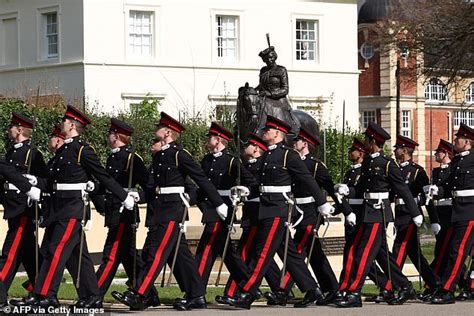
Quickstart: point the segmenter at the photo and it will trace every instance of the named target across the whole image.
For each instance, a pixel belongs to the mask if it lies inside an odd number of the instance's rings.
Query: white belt
[[[287,193],[291,192],[291,186],[289,185],[285,186],[261,186],[259,187],[259,191],[262,193]]]
[[[398,205],[404,205],[405,203],[403,199],[399,198],[395,199],[395,204]],[[418,203],[419,202],[419,198],[417,197],[412,198],[414,199],[415,203]]]
[[[230,190],[217,190],[219,195],[225,197],[230,197]]]
[[[86,183],[57,183],[53,185],[53,189],[59,191],[85,191],[86,189]]]
[[[448,198],[446,199],[434,200],[434,202],[433,202],[435,206],[452,206],[452,199]]]
[[[351,205],[362,205],[364,201],[364,199],[348,199],[348,204]]]
[[[186,196],[185,193],[185,188],[182,186],[177,186],[175,187],[156,187],[155,191],[157,195],[175,194],[179,194],[180,197],[184,205],[188,208],[190,207],[189,200]]]
[[[178,186],[174,187],[156,187],[155,190],[156,194],[160,195],[165,194],[181,194],[185,192],[185,188],[182,186]]]
[[[260,202],[260,198],[258,197],[245,201],[246,203],[249,202],[255,202],[259,203]]]
[[[314,203],[315,201],[314,197],[310,196],[309,197],[295,198],[296,203],[299,204],[307,204]]]
[[[459,197],[469,197],[474,196],[474,189],[470,189],[466,190],[460,190],[454,191],[453,190],[452,195],[454,198]]]
[[[16,191],[20,191],[14,184],[10,183],[6,183],[5,182],[4,187],[7,190]]]
[[[388,199],[389,197],[389,193],[387,192],[381,192],[375,193],[367,192],[365,193],[364,194],[364,199],[371,200],[375,200]]]

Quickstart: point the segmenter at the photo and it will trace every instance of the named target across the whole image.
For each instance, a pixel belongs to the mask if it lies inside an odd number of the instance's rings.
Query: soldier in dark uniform
[[[233,207],[230,197],[230,189],[237,184],[237,179],[239,172],[241,177],[241,184],[249,186],[257,185],[255,178],[241,164],[239,158],[231,154],[227,148],[228,143],[233,137],[232,133],[213,121],[208,132],[207,146],[210,153],[204,156],[201,162],[201,167],[207,177],[216,188],[224,201],[232,211]],[[202,282],[206,286],[217,256],[222,256],[231,216],[224,218],[217,213],[215,207],[203,192],[203,195],[198,189],[198,206],[203,213],[202,220],[205,226],[200,239],[195,256]],[[228,247],[224,261],[231,275],[238,281],[248,276],[247,267],[233,247]]]
[[[474,242],[474,213],[472,209],[474,205],[474,177],[470,174],[474,174],[474,155],[472,147],[472,143],[474,140],[474,130],[465,124],[461,123],[454,142],[454,149],[459,153],[453,159],[451,163],[451,172],[446,182],[443,186],[432,185],[426,191],[430,194],[434,195],[437,199],[452,198],[453,210],[452,208],[451,225],[453,231],[447,253],[448,260],[441,279],[441,285],[436,291],[431,298],[431,302],[435,304],[449,304],[455,302],[454,295],[454,291],[463,274],[462,264],[470,253],[472,247]]]
[[[17,187],[5,180],[2,184],[4,191],[4,218],[8,220],[8,224],[9,228],[3,245],[2,254],[0,261],[1,278],[5,285],[7,292],[22,262],[28,276],[28,280],[30,284],[35,284],[37,267],[36,266],[35,253],[38,247],[35,235],[35,208],[33,204],[28,202],[28,198],[25,193],[17,189]],[[38,179],[46,177],[46,165],[44,161],[42,153],[35,147],[31,145],[31,137],[35,123],[29,118],[19,113],[13,112],[10,125],[8,129],[8,136],[14,143],[6,153],[5,160],[19,172],[25,175],[35,187],[38,183]],[[39,265],[41,265],[42,259],[41,253],[39,256]]]
[[[322,224],[321,216],[318,212],[310,191],[304,183],[297,181],[293,184],[292,192],[293,190],[296,203],[296,210],[293,220],[296,231],[294,238],[296,245],[297,252],[302,253],[305,259],[309,254],[312,243],[313,247],[311,258],[308,259],[321,289],[326,295],[325,299],[317,302],[318,305],[325,305],[332,302],[338,289],[338,284],[337,279],[325,254],[320,240],[316,235],[319,228],[315,226]],[[352,222],[355,218],[355,214],[352,211],[347,201],[341,199],[335,194],[333,181],[325,164],[310,153],[310,149],[314,150],[318,148],[321,143],[317,136],[314,135],[302,127],[294,140],[294,148],[299,154],[304,163],[321,188],[323,188],[334,200],[337,208],[347,216]],[[274,305],[283,305],[286,297],[290,292],[294,284],[289,272],[286,272],[283,288],[279,291],[273,294]],[[274,260],[269,271],[273,279],[279,282],[281,272]]]
[[[259,198],[257,197],[245,202],[242,208],[242,217],[241,221],[242,233],[238,244],[237,251],[240,253],[242,260],[248,264],[254,255],[252,246],[258,229],[258,214]],[[255,177],[257,178],[261,167],[262,155],[267,149],[266,143],[261,138],[255,134],[249,133],[246,141],[244,144],[243,155],[247,160],[244,167]],[[224,296],[216,295],[216,301],[222,304],[226,304],[227,297],[235,297],[239,292],[239,288],[236,281],[230,276],[226,285]],[[275,289],[278,289],[278,284]]]
[[[106,171],[101,165],[94,149],[80,139],[85,127],[91,122],[84,114],[74,107],[68,105],[61,124],[61,131],[66,138],[63,145],[57,150],[48,170],[48,181],[46,185],[50,188],[51,200],[51,213],[52,221],[45,232],[50,236],[46,239],[49,255],[44,260],[40,270],[34,290],[35,295],[14,303],[19,305],[39,306],[45,308],[50,306],[57,307],[59,303],[56,296],[67,262],[71,260],[71,268],[77,272],[81,279],[81,285],[88,295],[80,298],[74,307],[89,308],[97,308],[102,306],[92,260],[87,250],[87,244],[82,231],[85,219],[87,182],[93,176],[109,190],[119,197],[126,209],[132,209],[134,205],[134,198],[127,193]],[[81,265],[73,261],[81,257]],[[83,248],[81,248],[81,240],[83,240]]]
[[[412,221],[411,215],[404,202],[397,194],[394,195],[395,207],[395,225],[397,233],[392,250],[392,254],[397,264],[402,270],[407,256],[409,256],[411,261],[415,266],[423,278],[427,286],[432,289],[436,288],[437,277],[419,248],[418,228]],[[398,135],[396,141],[394,153],[400,167],[403,179],[410,189],[414,200],[418,206],[420,212],[422,215],[421,205],[425,205],[425,196],[423,188],[430,183],[425,169],[412,160],[413,153],[418,144],[414,141],[404,136]],[[387,276],[380,272],[377,277],[378,285],[382,289],[389,281]],[[433,208],[428,208],[431,223],[438,223],[438,218]],[[420,253],[420,258],[417,257]]]
[[[122,208],[121,201],[109,191],[105,191],[105,226],[109,228],[103,252],[102,262],[96,273],[98,282],[100,296],[104,297],[112,282],[119,265],[123,265],[129,279],[133,281],[143,268],[143,262],[137,253],[135,231],[139,221],[138,210],[127,210]],[[111,153],[107,159],[106,170],[125,190],[134,189],[138,184],[142,189],[147,187],[149,173],[141,157],[128,148],[134,129],[126,123],[112,117],[108,137],[108,143],[111,148]],[[145,303],[146,307],[159,305],[156,289],[153,288]],[[136,202],[140,202],[140,193],[132,191]],[[141,193],[141,200],[145,199],[145,195]],[[131,177],[131,187],[127,188]]]
[[[352,266],[345,266],[348,276],[345,288],[341,288],[343,298],[335,302],[338,307],[362,307],[360,292],[374,260],[379,255],[382,245],[386,245],[384,232],[389,221],[393,221],[393,216],[390,208],[389,191],[391,190],[399,196],[404,201],[411,218],[418,227],[422,224],[422,217],[407,185],[402,177],[400,169],[396,162],[384,155],[383,148],[385,141],[390,139],[390,135],[374,122],[370,122],[365,132],[368,155],[362,163],[361,174],[358,184],[355,188],[356,196],[364,196],[362,223],[359,227],[353,242],[349,248],[353,253]],[[382,264],[382,269],[386,270],[385,266],[390,265],[390,274],[393,284],[401,287],[398,297],[391,300],[388,304],[403,304],[406,300],[416,298],[411,282],[402,274],[401,270],[396,264],[393,257],[390,255],[385,257],[386,265]]]
[[[26,195],[26,197],[33,201],[39,201],[41,192],[39,189],[31,185],[27,179],[13,166],[1,159],[0,164],[0,178],[7,183],[14,185],[21,193]],[[0,309],[8,306],[7,299],[7,290],[5,287],[4,281],[0,279]]]
[[[227,298],[226,303],[233,306],[248,309],[257,296],[258,288],[272,261],[274,254],[278,251],[280,257],[283,258],[285,249],[285,220],[292,221],[288,217],[288,203],[292,202],[288,194],[291,194],[293,180],[299,180],[305,184],[318,207],[318,211],[324,216],[328,216],[334,210],[326,201],[319,186],[299,156],[293,149],[283,145],[283,140],[291,128],[288,123],[268,115],[262,138],[268,145],[268,150],[262,157],[262,167],[259,174],[260,186],[251,188],[250,198],[259,194],[260,198],[258,230],[255,237],[254,247],[256,256],[249,263],[251,273],[249,278],[245,279],[239,284],[241,292],[236,298]],[[323,294],[308,269],[301,254],[297,252],[294,242],[290,239],[288,245],[287,268],[301,291],[306,292],[305,297],[301,302],[295,303],[295,307],[305,307],[323,298]]]
[[[155,280],[173,252],[177,242],[179,232],[185,209],[188,203],[184,195],[185,191],[184,187],[186,176],[190,176],[207,196],[216,210],[225,217],[227,212],[227,207],[212,184],[206,177],[201,169],[192,158],[191,154],[175,143],[178,136],[184,129],[183,125],[162,111],[160,120],[154,136],[162,143],[161,150],[154,155],[153,166],[153,179],[149,182],[147,199],[153,208],[153,227],[149,229],[145,243],[144,250],[147,254],[144,268],[138,277],[135,288],[124,293],[112,292],[113,297],[125,304],[136,309],[145,309],[144,300],[151,289]],[[205,289],[201,281],[195,261],[189,249],[184,234],[180,241],[176,263],[173,273],[180,284],[180,288],[186,292],[186,298],[175,301],[174,307],[179,310],[186,310],[200,308],[206,308]]]

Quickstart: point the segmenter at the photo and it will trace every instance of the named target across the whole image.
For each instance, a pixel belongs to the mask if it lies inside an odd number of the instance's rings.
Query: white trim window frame
[[[139,58],[152,58],[154,55],[155,44],[154,46],[155,37],[154,35],[155,15],[153,11],[132,9],[128,11],[127,26],[127,49],[128,55]]]
[[[412,132],[411,111],[409,110],[402,110],[401,113],[401,135],[405,137],[412,138]]]
[[[317,62],[319,58],[319,21],[314,19],[307,19],[297,18],[295,22],[295,26],[294,30],[295,34],[295,48],[294,52],[295,56],[295,60],[298,62],[304,61],[311,62]]]
[[[210,24],[211,30],[210,35],[212,54],[212,59],[213,63],[233,66],[240,62],[243,58],[243,52],[245,51],[244,42],[242,39],[242,30],[245,20],[244,12],[240,10],[210,9]],[[231,29],[230,24],[233,19],[234,25]],[[234,51],[234,56],[227,53]]]
[[[60,5],[47,7],[37,9],[37,57],[38,61],[54,61],[52,62],[60,61],[61,53],[61,16]]]
[[[431,78],[426,85],[425,90],[425,97],[426,101],[431,102],[444,102],[448,101],[448,93],[446,85],[440,80],[436,78]]]
[[[471,82],[467,88],[465,96],[465,99],[466,103],[471,104],[473,104],[474,102],[474,82]]]
[[[464,123],[471,127],[474,127],[474,111],[465,111],[459,110],[461,111],[454,111],[453,116],[453,126],[456,130],[460,127],[460,123]]]
[[[376,111],[374,110],[369,110],[367,111],[363,111],[362,114],[362,128],[364,128],[364,129],[368,127],[369,122],[376,122],[377,118],[376,117]]]

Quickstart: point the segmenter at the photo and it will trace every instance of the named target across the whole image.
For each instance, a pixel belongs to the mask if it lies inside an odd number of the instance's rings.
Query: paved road
[[[463,302],[452,305],[434,305],[415,302],[413,303],[407,303],[401,306],[389,306],[380,304],[370,303],[364,304],[363,308],[342,309],[326,306],[323,307],[317,306],[304,309],[295,309],[291,307],[268,307],[265,305],[254,305],[250,311],[244,310],[239,310],[219,305],[210,305],[207,310],[199,310],[187,312],[178,312],[167,306],[152,309],[142,312],[130,312],[119,305],[115,305],[106,308],[114,315],[169,315],[216,316],[220,315],[235,316],[247,315],[251,316],[260,315],[272,315],[272,316],[297,314],[299,316],[309,315],[313,316],[317,315],[332,316],[351,316],[355,315],[374,316],[408,316],[413,315],[420,316],[424,315],[435,316],[454,316],[461,315],[463,316],[474,315],[474,302]]]

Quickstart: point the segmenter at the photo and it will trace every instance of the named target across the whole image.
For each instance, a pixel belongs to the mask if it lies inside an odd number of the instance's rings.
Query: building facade
[[[275,46],[278,56],[277,63],[288,68],[289,80],[289,97],[293,107],[309,110],[325,124],[338,124],[342,115],[342,103],[346,102],[346,115],[348,126],[358,128],[358,114],[357,19],[357,0],[279,1],[146,0],[0,0],[0,95],[24,97],[39,92],[41,96],[60,96],[77,105],[87,104],[87,109],[114,113],[126,111],[140,103],[148,95],[161,100],[161,109],[177,115],[212,117],[222,108],[234,107],[238,88],[248,82],[252,86],[257,86],[259,69],[264,65],[257,53],[267,47],[266,33],[270,34],[271,45]]]

